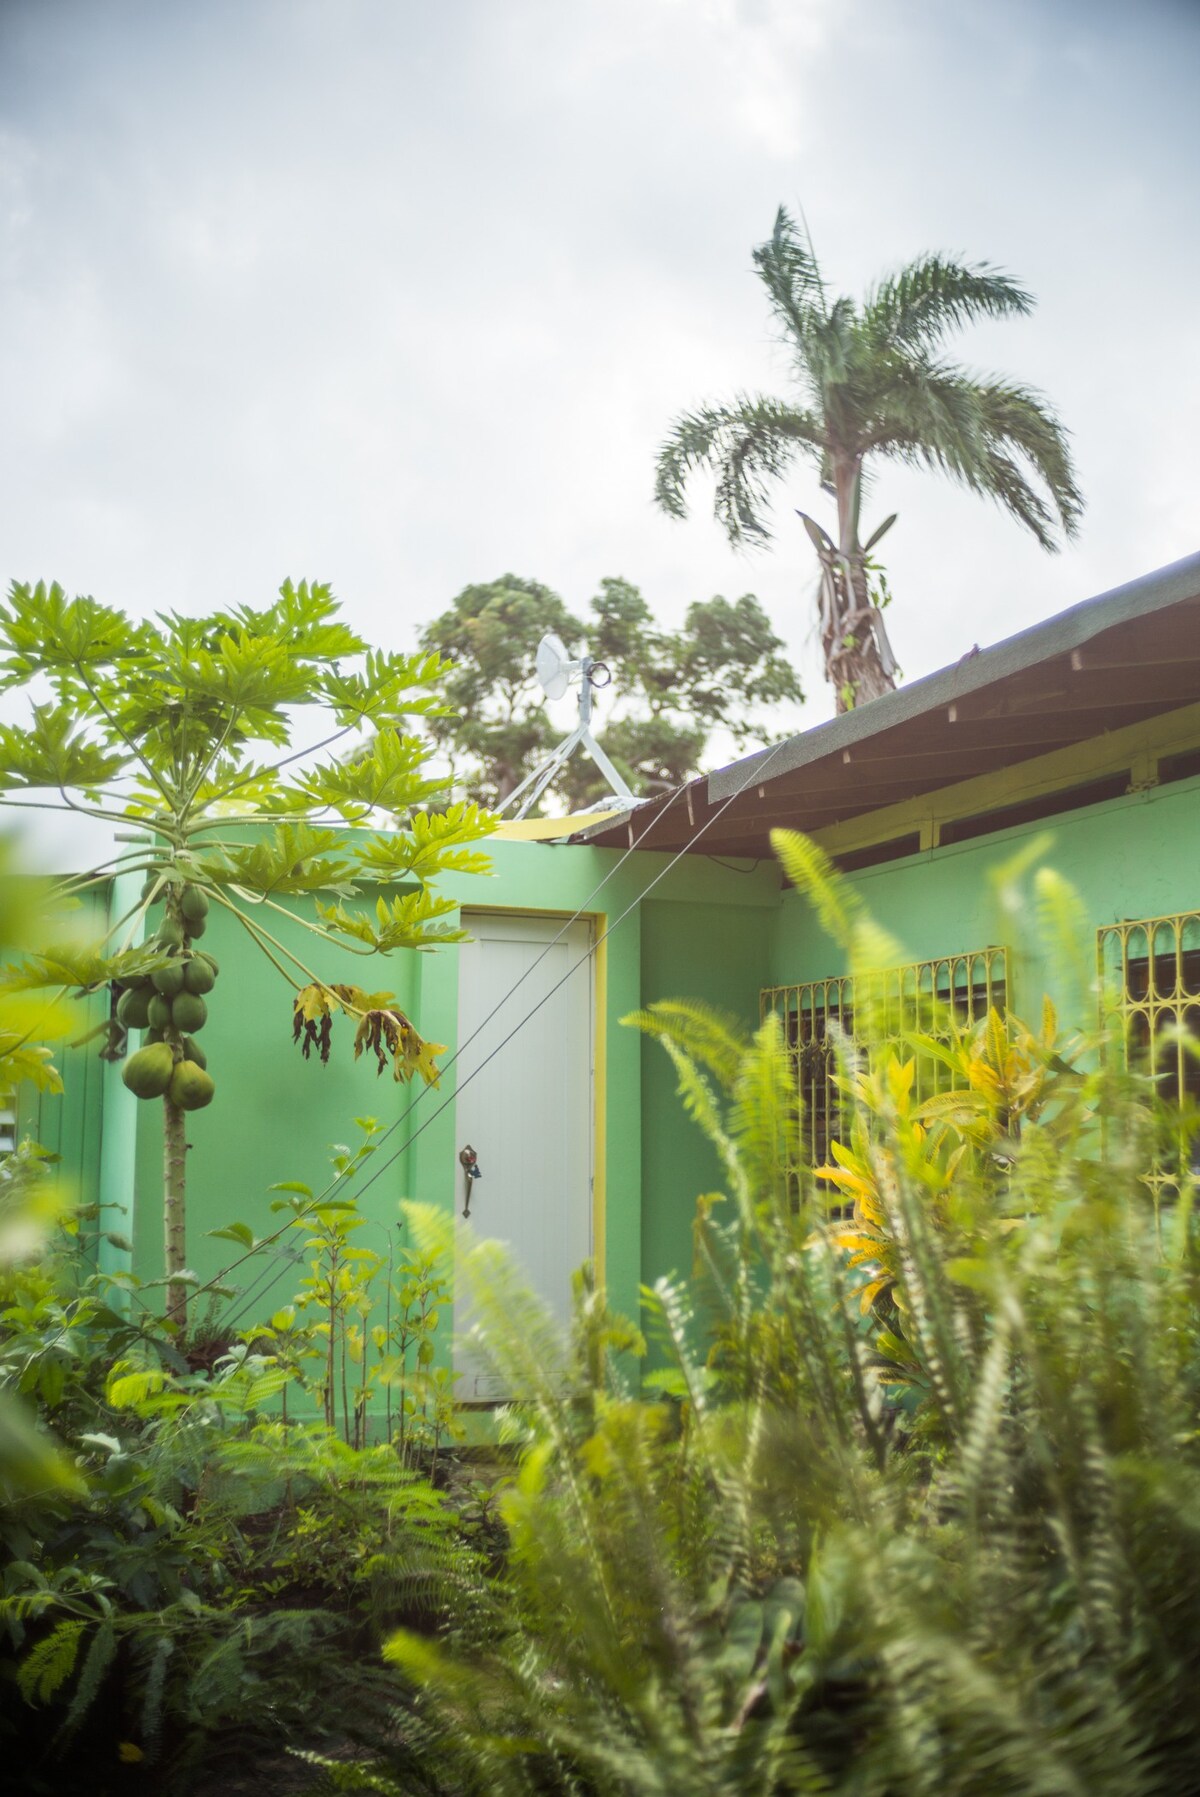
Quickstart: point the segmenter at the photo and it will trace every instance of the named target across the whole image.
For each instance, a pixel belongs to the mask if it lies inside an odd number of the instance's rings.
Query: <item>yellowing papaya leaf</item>
[[[391,1060],[395,1080],[406,1081],[418,1073],[427,1085],[436,1085],[440,1077],[435,1058],[445,1052],[446,1045],[425,1041],[405,1013],[396,1007],[392,992],[366,993],[354,985],[313,983],[298,991],[293,1002],[293,1039],[300,1042],[306,1059],[315,1047],[323,1064],[329,1059],[333,1016],[338,1012],[355,1017],[354,1058],[373,1053],[380,1074]]]

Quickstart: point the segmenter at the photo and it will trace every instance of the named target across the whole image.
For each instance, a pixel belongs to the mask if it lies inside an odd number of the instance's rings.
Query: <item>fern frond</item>
[[[69,1680],[74,1671],[81,1645],[89,1624],[84,1620],[69,1618],[57,1623],[48,1636],[33,1646],[22,1659],[17,1668],[18,1688],[26,1702],[48,1703]]]

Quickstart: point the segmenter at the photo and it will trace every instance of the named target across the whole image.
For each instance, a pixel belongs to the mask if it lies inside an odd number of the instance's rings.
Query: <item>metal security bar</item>
[[[760,1017],[775,1013],[781,1019],[802,1104],[802,1156],[809,1169],[828,1163],[831,1142],[842,1138],[836,1040],[839,1033],[854,1047],[865,1047],[856,1019],[854,978],[845,976],[764,989],[760,996]],[[901,966],[872,977],[871,1010],[878,1021],[869,1046],[905,1048],[907,1037],[916,1033],[944,1038],[944,1019],[951,1012],[961,1027],[970,1027],[994,1007],[1003,1014],[1007,1004],[1008,976],[1006,948],[988,948]],[[928,1056],[918,1060],[915,1088],[921,1098],[949,1085],[950,1071]]]
[[[1160,1095],[1180,1112],[1179,1151],[1173,1165],[1158,1165],[1145,1177],[1157,1202],[1167,1188],[1173,1194],[1186,1167],[1190,1129],[1184,1121],[1200,1107],[1200,1063],[1183,1037],[1200,1038],[1200,911],[1124,922],[1101,928],[1096,932],[1104,1024],[1118,1020],[1127,1061],[1153,1071]]]

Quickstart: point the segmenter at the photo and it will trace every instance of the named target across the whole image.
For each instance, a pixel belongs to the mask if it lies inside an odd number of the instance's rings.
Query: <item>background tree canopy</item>
[[[492,582],[467,586],[420,634],[421,646],[453,659],[442,691],[453,715],[428,719],[429,733],[469,795],[487,805],[498,805],[548,753],[563,732],[547,713],[533,667],[539,638],[554,631],[575,656],[584,648],[610,668],[614,684],[597,738],[637,793],[676,786],[698,772],[713,731],[726,732],[740,748],[770,740],[762,707],[803,701],[800,681],[758,600],[749,593],[732,602],[720,596],[691,604],[680,631],[661,630],[639,588],[621,577],[604,577],[583,618],[570,611],[558,595],[539,582],[507,574]],[[552,790],[559,803],[576,810],[604,795],[605,782],[582,752],[572,759]]]

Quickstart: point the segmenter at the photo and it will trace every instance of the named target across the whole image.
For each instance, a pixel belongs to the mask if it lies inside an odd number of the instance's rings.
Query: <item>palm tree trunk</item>
[[[895,681],[882,660],[875,630],[864,556],[858,534],[858,524],[861,460],[834,458],[833,473],[838,512],[839,566],[831,571],[834,604],[830,623],[822,635],[827,680],[835,687],[837,711],[843,713],[895,689]]]

